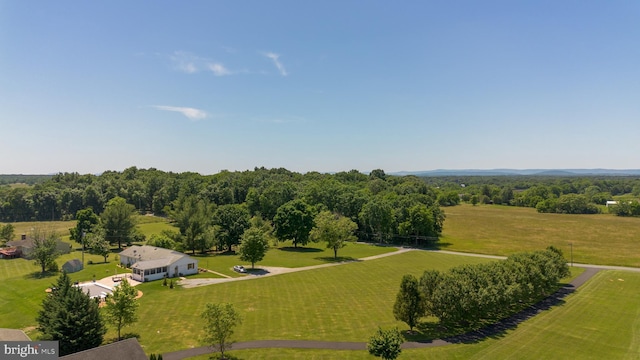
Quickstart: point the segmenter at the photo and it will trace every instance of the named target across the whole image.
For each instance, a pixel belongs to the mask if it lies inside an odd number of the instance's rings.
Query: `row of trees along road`
[[[396,319],[407,323],[411,330],[416,327],[423,316],[437,317],[442,325],[468,329],[494,322],[517,312],[549,295],[557,289],[559,280],[569,275],[569,270],[560,250],[550,246],[547,250],[510,255],[506,260],[474,265],[465,265],[453,268],[446,272],[431,270],[425,271],[420,280],[411,275],[404,275],[393,310]]]

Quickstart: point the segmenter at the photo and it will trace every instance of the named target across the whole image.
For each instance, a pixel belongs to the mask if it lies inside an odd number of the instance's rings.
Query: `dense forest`
[[[273,221],[279,208],[289,202],[296,200],[310,206],[317,213],[326,210],[343,215],[357,223],[359,238],[410,239],[437,237],[442,229],[445,215],[441,207],[457,205],[461,202],[532,207],[541,212],[572,213],[598,213],[607,200],[624,197],[612,211],[620,215],[640,215],[640,206],[635,199],[640,193],[640,179],[636,177],[610,176],[573,177],[513,176],[422,177],[410,176],[392,176],[379,169],[367,175],[355,170],[330,174],[312,172],[301,174],[281,168],[273,169],[258,168],[240,172],[223,171],[213,175],[203,175],[191,172],[177,173],[131,167],[121,171],[108,171],[98,175],[70,173],[36,177],[29,179],[15,175],[5,176],[4,182],[24,183],[31,181],[33,185],[0,185],[0,222],[63,220],[73,220],[80,209],[91,208],[98,214],[102,213],[108,201],[119,196],[139,212],[165,216],[173,214],[187,203],[196,199],[213,212],[218,208],[238,204],[252,216],[259,214],[266,220]]]

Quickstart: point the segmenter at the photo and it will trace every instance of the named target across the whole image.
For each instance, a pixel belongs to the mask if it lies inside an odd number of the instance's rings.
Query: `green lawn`
[[[255,264],[256,269],[262,266],[289,267],[302,267],[342,261],[350,261],[362,258],[386,253],[396,251],[396,248],[357,243],[349,243],[343,248],[338,251],[338,258],[334,259],[333,251],[318,243],[311,243],[304,247],[294,248],[290,242],[284,242],[275,247],[270,248],[263,260]],[[228,275],[233,277],[244,276],[239,274],[232,269],[234,265],[244,265],[248,270],[252,264],[240,260],[238,255],[234,253],[228,253],[212,254],[214,253],[205,255],[197,254],[195,256],[199,262],[198,266]]]
[[[245,318],[234,338],[239,341],[265,339],[292,339],[365,342],[378,326],[408,328],[393,319],[392,308],[401,277],[408,272],[418,276],[426,269],[444,269],[464,263],[486,262],[490,260],[418,251],[413,251],[380,259],[253,280],[226,283],[189,289],[163,287],[161,281],[139,285],[144,294],[140,301],[140,321],[123,332],[137,333],[146,353],[173,351],[202,345],[198,339],[203,331],[200,313],[207,302],[232,302]],[[404,350],[400,358],[468,359],[545,358],[626,359],[637,358],[640,348],[640,308],[637,304],[640,274],[608,271],[600,274],[574,294],[566,298],[566,303],[544,312],[504,334],[473,344],[459,344],[436,348]],[[537,250],[552,245],[559,247],[570,257],[569,243],[573,244],[574,262],[640,266],[640,256],[634,243],[640,235],[640,219],[615,217],[611,215],[578,215],[538,214],[535,209],[494,206],[464,206],[445,208],[447,217],[440,249],[506,255],[519,251]],[[41,278],[32,260],[0,260],[3,288],[0,292],[0,327],[23,328],[33,335],[35,316],[45,295],[44,290],[56,280],[57,275]],[[285,243],[271,250],[257,266],[301,267],[332,262],[333,253],[320,243],[298,250]],[[364,351],[342,351],[277,349],[259,350],[239,350],[231,353],[241,359],[373,359]],[[108,276],[118,271],[113,254],[105,265],[101,257],[85,254],[85,259],[94,261],[82,271],[71,275],[72,279],[82,281]],[[242,276],[230,270],[233,265],[243,264],[236,255],[199,256],[199,266],[232,276]],[[350,244],[338,253],[343,261],[389,252],[394,249],[361,244]],[[147,236],[171,226],[162,219],[150,218],[138,225]],[[78,250],[57,259],[60,265],[68,259],[82,257]],[[64,230],[74,226],[75,222],[46,223]],[[25,229],[42,223],[18,223]],[[212,274],[201,274],[197,277],[217,277]],[[116,335],[111,328],[106,338]]]
[[[244,316],[244,324],[237,329],[236,340],[275,339],[295,339],[349,341],[366,341],[378,325],[406,327],[394,320],[391,309],[403,274],[411,273],[418,276],[427,268],[445,269],[459,264],[486,262],[486,259],[464,257],[420,251],[416,251],[365,262],[356,262],[339,266],[286,274],[254,280],[233,282],[189,289],[166,289],[156,283],[143,284],[137,287],[146,294],[140,299],[140,321],[129,330],[141,335],[140,340],[147,352],[163,352],[177,350],[201,345],[198,339],[202,332],[202,320],[199,315],[207,302],[232,302]],[[169,322],[171,329],[166,329]]]
[[[609,214],[586,215],[542,214],[531,208],[486,205],[480,206],[462,205],[444,208],[446,215],[443,233],[440,243],[440,249],[447,250],[502,255],[508,255],[515,252],[536,250],[552,245],[562,249],[567,259],[571,256],[571,243],[573,250],[573,258],[574,262],[640,267],[640,254],[637,250],[637,241],[640,237],[640,218],[629,218],[619,217]]]
[[[640,274],[631,272],[603,271],[598,274],[575,293],[565,298],[565,303],[544,312],[522,323],[518,327],[498,336],[485,339],[477,343],[448,345],[440,347],[404,350],[398,359],[414,359],[418,358],[439,359],[592,359],[637,359],[640,352],[640,309],[637,302],[637,290],[640,286]],[[375,359],[365,351],[347,351],[284,349],[233,350],[229,354],[243,360],[264,359]],[[209,355],[190,358],[194,360],[207,360]]]

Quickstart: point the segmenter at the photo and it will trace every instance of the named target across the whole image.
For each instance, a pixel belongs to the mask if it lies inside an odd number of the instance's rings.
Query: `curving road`
[[[576,290],[602,269],[619,270],[640,272],[639,268],[577,264],[572,265],[585,268],[584,272],[569,283],[544,300],[512,316],[486,328],[466,334],[444,339],[437,339],[421,342],[406,342],[402,345],[403,349],[432,347],[460,343],[475,342],[483,338],[504,332],[515,327],[521,322],[559,303],[562,299]],[[256,340],[254,341],[239,342],[233,344],[233,350],[264,348],[289,348],[312,349],[352,350],[366,350],[367,342],[346,342],[299,340]],[[266,271],[264,275],[227,279],[198,279],[202,280],[215,280],[207,283],[193,284],[182,282],[183,286],[187,287],[209,285],[216,283],[251,279],[297,271],[302,271],[324,267],[341,265],[349,262],[344,262],[297,268],[272,268],[273,272]],[[215,352],[213,348],[206,346],[162,354],[165,360],[177,360]],[[507,257],[437,250],[436,252],[466,256],[482,257],[496,259],[503,259]],[[399,248],[399,251],[360,259],[357,261],[364,261],[398,254],[417,249]]]

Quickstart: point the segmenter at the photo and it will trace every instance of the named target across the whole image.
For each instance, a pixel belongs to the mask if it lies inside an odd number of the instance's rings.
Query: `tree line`
[[[404,322],[413,330],[424,316],[434,316],[444,327],[471,329],[495,322],[511,315],[539,301],[557,290],[559,280],[569,275],[569,268],[559,249],[550,247],[545,250],[511,255],[506,260],[476,265],[462,265],[445,272],[434,270],[426,270],[419,280],[413,275],[405,275],[402,280],[393,310],[395,318]]]
[[[454,194],[459,194],[461,201],[473,204],[494,204],[536,208],[538,212],[545,213],[580,214],[590,214],[599,213],[601,208],[597,205],[605,205],[607,201],[622,196],[628,197],[631,205],[638,203],[637,199],[640,195],[640,179],[636,176],[548,176],[533,175],[529,176],[466,176],[426,177],[421,178],[428,184],[441,189],[440,203],[445,206],[443,194],[449,194],[448,199],[452,198]],[[631,212],[623,210],[619,211],[614,207],[609,211],[621,216],[629,216]]]
[[[385,242],[415,242],[434,241],[441,232],[445,217],[438,201],[441,191],[414,176],[389,176],[379,169],[367,175],[354,170],[332,174],[311,173],[301,174],[282,169],[257,168],[252,171],[234,172],[224,171],[214,175],[202,175],[195,173],[176,173],[131,167],[121,172],[107,171],[100,175],[82,175],[75,173],[61,173],[31,187],[0,187],[0,221],[8,222],[42,220],[74,220],[81,210],[89,209],[102,218],[108,204],[116,199],[135,211],[169,217],[176,221],[180,234],[180,239],[167,238],[156,240],[162,242],[173,241],[183,245],[185,250],[197,251],[215,247],[226,249],[239,244],[240,235],[249,227],[251,219],[257,216],[274,225],[274,235],[292,240],[295,246],[308,243],[314,217],[325,210],[349,219],[357,225],[356,236],[361,240]],[[128,241],[123,231],[105,234],[109,240]]]

